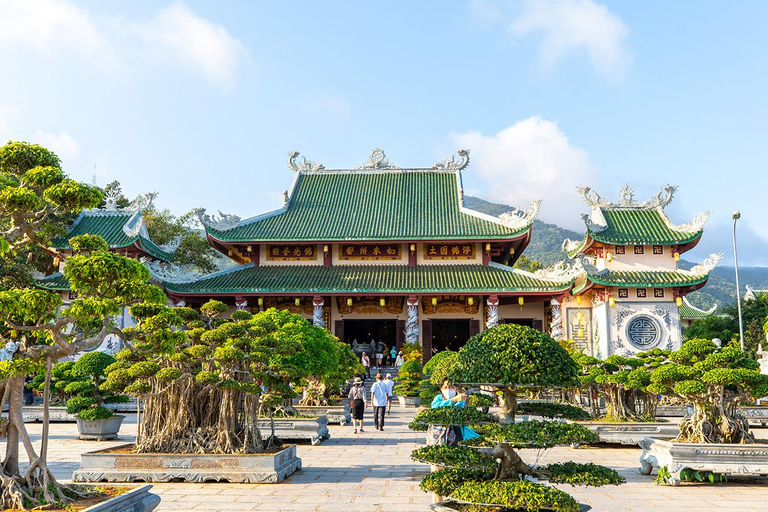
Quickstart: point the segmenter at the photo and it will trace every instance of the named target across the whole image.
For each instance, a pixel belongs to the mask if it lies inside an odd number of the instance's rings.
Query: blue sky
[[[768,224],[765,213],[768,107],[766,99],[768,2],[605,2],[585,0],[366,2],[229,2],[0,0],[0,139],[39,141],[59,152],[70,175],[89,183],[95,170],[100,186],[118,178],[129,196],[148,191],[159,191],[159,204],[181,214],[197,205],[247,217],[278,206],[293,177],[285,162],[288,151],[295,150],[329,168],[361,165],[372,148],[383,147],[392,162],[401,166],[428,166],[462,148],[470,148],[472,161],[464,179],[467,191],[488,199],[525,207],[533,199],[544,198],[540,219],[580,230],[583,207],[574,186],[589,185],[608,198],[616,198],[621,184],[630,183],[642,201],[668,183],[681,186],[669,213],[675,222],[689,222],[698,211],[713,210],[703,241],[690,258],[701,259],[710,252],[724,252],[730,260],[730,212],[740,208],[740,262],[768,267]]]

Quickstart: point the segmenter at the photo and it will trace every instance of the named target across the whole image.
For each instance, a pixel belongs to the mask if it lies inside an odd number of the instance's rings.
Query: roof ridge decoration
[[[682,270],[693,276],[705,276],[709,274],[717,265],[723,257],[723,253],[716,253],[710,255],[704,260],[700,263],[687,271]]]
[[[694,234],[702,231],[711,214],[711,211],[707,211],[698,213],[691,222],[679,225],[674,224],[669,218],[663,208],[658,208],[658,210],[662,219],[668,228],[674,231],[687,234]]]
[[[182,236],[176,236],[167,243],[162,245],[158,245],[159,248],[164,251],[169,253],[173,253],[177,250],[180,245],[182,240]]]
[[[293,151],[289,152],[288,163],[289,168],[295,172],[300,173],[315,173],[324,170],[325,166],[321,164],[317,164],[316,162],[309,160],[302,156],[302,162],[296,162],[300,154],[298,151]]]
[[[677,186],[668,185],[664,187],[654,196],[649,200],[639,204],[635,199],[635,192],[627,183],[619,190],[620,199],[618,203],[614,203],[606,200],[589,187],[576,187],[586,205],[594,209],[646,209],[644,210],[659,208],[663,209],[670,203],[678,189]]]
[[[150,260],[143,257],[138,260],[148,268],[152,277],[158,281],[176,283],[190,283],[206,276],[192,270],[188,267],[184,266],[180,266],[172,263],[163,263],[157,260]]]
[[[226,214],[220,211],[218,216],[211,216],[206,213],[206,208],[196,208],[192,211],[202,225],[207,228],[212,228],[218,231],[226,231],[238,227],[242,219],[238,216],[233,214]]]
[[[571,253],[576,250],[580,248],[584,243],[584,239],[580,240],[572,240],[568,238],[565,238],[561,246],[562,250],[567,253]]]
[[[591,259],[584,254],[579,252],[576,259],[587,274],[595,276],[600,276],[608,274],[610,271],[606,268],[602,269],[598,269],[595,264],[592,263]]]
[[[536,270],[533,274],[538,279],[550,282],[568,282],[575,279],[584,272],[584,268],[580,260],[564,260],[553,264],[543,269]]]
[[[718,306],[719,305],[715,304],[708,310],[704,310],[695,306],[692,304],[690,302],[686,296],[685,296],[683,297],[682,298],[683,302],[690,308],[694,310],[703,314],[710,315],[715,312]]]
[[[498,216],[498,219],[503,226],[514,230],[518,230],[530,225],[538,215],[542,201],[543,200],[535,200],[530,203],[530,208],[524,211],[520,209],[515,208]]]
[[[379,169],[403,170],[401,168],[391,163],[383,150],[379,148],[376,148],[371,151],[367,160],[363,165],[353,168],[356,170]]]
[[[463,170],[468,166],[470,159],[469,155],[471,150],[465,149],[460,149],[457,153],[460,159],[457,163],[455,159],[456,155],[452,155],[451,157],[436,163],[432,167],[433,170],[456,172]]]

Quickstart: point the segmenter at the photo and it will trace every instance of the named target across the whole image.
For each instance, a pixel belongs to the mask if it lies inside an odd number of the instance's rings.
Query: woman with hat
[[[353,420],[353,424],[355,428],[354,433],[358,434],[358,421],[359,423],[359,432],[364,432],[363,426],[364,412],[367,406],[366,399],[366,394],[362,379],[356,377],[348,394],[348,398],[350,399],[351,413]]]

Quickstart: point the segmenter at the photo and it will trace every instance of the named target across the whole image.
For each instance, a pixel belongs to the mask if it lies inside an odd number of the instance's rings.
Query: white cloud
[[[487,193],[483,195],[491,200],[519,207],[527,207],[532,200],[544,199],[540,216],[543,220],[573,229],[584,230],[580,215],[584,208],[575,186],[596,185],[598,174],[584,149],[574,146],[555,123],[537,116],[517,122],[493,135],[485,135],[479,132],[451,133],[449,138],[454,147],[467,148],[471,150],[470,172],[476,173],[485,182]]]
[[[4,0],[0,5],[0,49],[19,47],[30,48],[47,57],[58,57],[63,54],[85,57],[109,71],[128,71],[154,64],[176,63],[188,68],[219,86],[227,88],[233,83],[239,66],[247,60],[248,54],[242,44],[221,25],[198,16],[180,1],[158,11],[152,19],[145,21],[93,16],[85,9],[64,0]]]
[[[72,160],[76,160],[80,154],[80,145],[68,134],[64,132],[54,133],[45,132],[37,130],[31,142],[39,144],[56,153],[65,163]]]
[[[548,69],[553,67],[564,58],[572,54],[585,53],[594,67],[602,74],[614,78],[619,78],[624,75],[631,61],[631,57],[626,44],[629,29],[622,19],[609,11],[607,7],[596,3],[592,0],[524,0],[513,5],[513,9],[506,9],[493,2],[481,0],[475,0],[470,3],[471,14],[480,22],[504,22],[513,38],[522,38],[535,34],[541,35],[541,42],[539,56],[541,64]]]
[[[150,22],[135,24],[136,33],[140,35],[155,54],[164,54],[165,58],[181,61],[190,65],[209,79],[225,87],[232,83],[239,64],[247,58],[247,52],[240,42],[229,33],[224,26],[209,21],[196,15],[183,2],[178,2],[158,12],[156,18]]]

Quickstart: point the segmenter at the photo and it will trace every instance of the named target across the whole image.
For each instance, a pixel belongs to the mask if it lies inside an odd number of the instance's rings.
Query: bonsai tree
[[[739,409],[740,404],[768,394],[768,375],[760,375],[759,364],[734,345],[720,348],[710,340],[696,339],[687,342],[678,350],[668,355],[671,363],[660,366],[651,374],[651,384],[647,387],[650,392],[674,395],[693,403],[694,407],[693,415],[680,421],[680,433],[674,441],[694,443],[749,443],[754,441],[754,435],[750,432],[748,422]]]
[[[617,355],[611,355],[604,361],[588,355],[579,353],[573,355],[574,360],[582,366],[582,373],[580,377],[581,388],[589,392],[593,418],[602,416],[598,407],[599,397],[603,397],[606,405],[606,413],[603,419],[614,422],[633,421],[653,421],[657,403],[657,394],[648,391],[648,386],[651,382],[651,375],[654,370],[666,361],[669,350],[655,349],[649,352],[637,354],[637,357],[624,357]]]
[[[421,393],[419,388],[421,380],[421,366],[417,360],[407,360],[400,368],[398,378],[399,383],[394,388],[395,394],[408,397],[416,397]]]
[[[332,405],[338,397],[341,386],[351,376],[365,371],[359,359],[348,344],[343,343],[327,331],[321,332],[313,329],[313,333],[317,335],[313,338],[304,338],[302,342],[305,346],[306,354],[326,354],[322,360],[310,358],[303,367],[310,373],[305,379],[306,384],[305,397],[298,403],[303,406],[323,406]],[[315,339],[311,347],[306,341],[310,339]]]
[[[422,349],[421,345],[417,342],[407,342],[402,344],[400,350],[403,352],[403,356],[406,361],[410,361],[412,360],[420,362],[422,358]]]
[[[500,417],[503,421],[513,421],[517,406],[517,387],[539,388],[550,387],[575,387],[578,383],[578,367],[565,349],[547,335],[528,327],[512,324],[501,324],[478,334],[469,339],[459,352],[458,360],[450,372],[449,376],[452,382],[478,385],[491,385],[501,390],[502,399]]]
[[[574,462],[554,463],[539,468],[525,463],[516,452],[516,448],[533,448],[544,449],[563,444],[583,444],[599,442],[598,436],[581,425],[561,422],[531,421],[501,425],[492,421],[492,417],[471,407],[463,408],[444,408],[424,411],[416,416],[410,427],[422,431],[428,424],[450,426],[470,425],[482,436],[463,441],[457,446],[436,445],[418,449],[412,453],[412,459],[442,468],[425,476],[420,485],[423,490],[434,493],[436,497],[446,496],[451,500],[470,505],[459,505],[459,510],[495,510],[499,508],[518,510],[553,510],[563,512],[575,512],[579,510],[577,501],[563,491],[544,484],[525,481],[525,477],[534,477],[556,483],[597,486],[622,483],[625,479],[614,470],[593,464],[579,464]]]
[[[63,362],[55,363],[52,368],[49,386],[51,395],[50,402],[51,405],[61,405],[66,406],[67,399],[72,397],[66,393],[65,389],[72,379],[70,375],[71,370],[74,365],[74,361]],[[33,381],[27,386],[41,394],[44,393],[46,381],[46,371],[41,371],[34,376]]]
[[[106,369],[107,381],[100,388],[132,395],[145,402],[135,447],[136,453],[260,453],[276,445],[273,435],[263,436],[258,427],[259,412],[270,415],[296,395],[289,384],[316,372],[309,360],[334,361],[337,353],[317,353],[309,350],[331,350],[333,337],[325,330],[310,323],[298,315],[272,308],[256,315],[243,311],[233,312],[230,319],[218,318],[227,307],[218,301],[209,301],[197,311],[187,307],[175,308],[154,304],[142,304],[131,307],[131,313],[137,320],[137,325],[126,333],[128,347],[116,355],[117,362]]]
[[[24,280],[17,275],[4,283],[19,283],[0,291],[0,343],[6,347],[8,357],[0,366],[0,394],[8,403],[8,427],[4,461],[0,469],[0,508],[20,509],[54,503],[64,504],[71,501],[47,467],[48,422],[47,412],[50,401],[50,381],[54,363],[60,359],[98,345],[107,335],[119,332],[112,319],[125,306],[143,301],[165,302],[166,298],[160,289],[149,284],[149,271],[138,262],[109,252],[102,239],[96,249],[67,258],[64,274],[78,298],[65,307],[59,294],[25,287]],[[98,189],[70,180],[62,170],[57,156],[41,146],[16,142],[0,147],[0,258],[6,268],[31,254],[45,254],[46,266],[37,270],[45,270],[52,263],[51,254],[63,258],[50,244],[51,237],[61,233],[68,220],[79,211],[97,206],[103,197]],[[32,444],[22,418],[22,398],[25,375],[45,371],[43,428],[39,454]],[[19,445],[23,445],[30,463],[22,475],[19,466]]]
[[[127,396],[114,394],[108,390],[99,389],[106,379],[104,371],[107,367],[116,362],[114,357],[106,353],[93,351],[85,354],[72,364],[71,370],[67,372],[68,381],[64,387],[64,393],[75,396],[67,401],[67,413],[72,414],[77,414],[78,418],[85,420],[93,420],[106,419],[115,415],[113,411],[103,406],[110,403],[123,403],[127,401]]]

